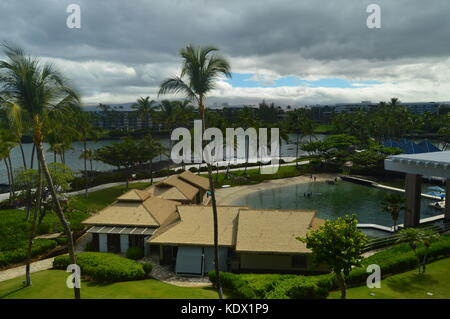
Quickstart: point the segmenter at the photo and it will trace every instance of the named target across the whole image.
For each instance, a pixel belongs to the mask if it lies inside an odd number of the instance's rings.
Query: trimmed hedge
[[[373,264],[377,264],[380,266],[383,277],[400,273],[417,268],[417,259],[413,252],[407,243],[403,243],[377,253],[363,260],[363,266],[352,270],[347,278],[347,283],[350,285],[357,285],[365,283],[368,275],[366,271],[368,265]],[[438,241],[432,243],[428,251],[427,262],[437,260],[450,255],[450,235],[441,235]],[[422,259],[426,250],[423,246],[419,246],[417,252]]]
[[[235,295],[240,298],[249,299],[259,298],[264,299],[307,299],[326,298],[330,290],[338,288],[334,274],[328,274],[307,276],[295,275],[267,274],[237,274],[221,272],[221,282],[223,287],[232,290]],[[417,259],[407,243],[403,243],[377,253],[363,260],[363,265],[352,270],[346,279],[348,286],[355,286],[365,284],[368,274],[366,271],[368,265],[373,264],[378,264],[381,269],[383,277],[411,270],[417,268]],[[436,260],[450,256],[450,235],[441,235],[439,240],[433,243],[428,251],[428,262]],[[426,249],[421,245],[417,250],[422,259]],[[213,271],[208,274],[211,282],[215,283],[215,273]]]
[[[141,280],[145,278],[144,266],[140,263],[111,253],[103,253],[86,252],[77,254],[77,264],[80,266],[82,275],[88,277],[97,282],[113,282],[126,281]],[[65,270],[70,263],[70,257],[67,255],[63,255],[55,258],[52,266],[56,269],[60,269]]]
[[[12,250],[0,251],[0,267],[4,267],[8,265],[21,262],[26,260],[28,247],[27,248],[28,243],[19,248]],[[34,257],[42,254],[58,246],[55,240],[45,239],[35,239],[32,248],[32,252],[31,256]]]

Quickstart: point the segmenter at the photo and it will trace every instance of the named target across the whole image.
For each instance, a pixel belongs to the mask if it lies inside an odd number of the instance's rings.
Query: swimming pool
[[[346,214],[355,214],[359,223],[372,223],[387,226],[392,226],[393,224],[390,214],[382,210],[382,202],[389,191],[344,181],[340,181],[335,185],[330,185],[324,182],[313,182],[293,185],[261,191],[244,196],[234,202],[233,205],[246,205],[253,208],[270,209],[284,209],[317,210],[317,217],[323,219],[335,219]],[[441,214],[443,213],[428,206],[432,200],[421,198],[421,218],[425,218]],[[402,224],[404,219],[402,213],[397,223]],[[310,197],[305,196],[305,193],[312,193]]]

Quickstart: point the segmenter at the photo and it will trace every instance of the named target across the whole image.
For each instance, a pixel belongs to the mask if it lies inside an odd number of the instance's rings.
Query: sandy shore
[[[248,185],[238,186],[226,188],[221,188],[216,190],[216,200],[218,205],[231,205],[240,198],[259,191],[275,188],[293,185],[303,183],[310,183],[314,182],[311,180],[309,175],[299,176],[290,178],[280,179],[265,181],[261,183],[254,185]],[[316,182],[324,181],[329,180],[333,180],[340,175],[336,174],[315,174],[316,178]]]

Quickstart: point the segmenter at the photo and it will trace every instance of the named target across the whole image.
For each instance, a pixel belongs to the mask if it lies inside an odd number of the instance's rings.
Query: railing
[[[398,243],[403,242],[401,233],[396,233],[387,237],[374,239],[370,239],[363,251],[365,252],[384,247]],[[439,233],[444,233],[450,230],[450,222],[445,222],[440,225],[431,225],[419,228],[422,230],[433,230]]]

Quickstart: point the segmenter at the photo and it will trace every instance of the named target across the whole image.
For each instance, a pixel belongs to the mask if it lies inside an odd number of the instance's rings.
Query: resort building
[[[186,171],[181,174],[172,176],[144,190],[132,190],[117,198],[116,202],[85,220],[83,224],[91,226],[87,233],[92,233],[94,246],[101,252],[126,253],[129,247],[140,247],[144,249],[145,254],[157,258],[161,264],[171,264],[177,274],[196,275],[204,275],[214,268],[214,245],[212,208],[209,204],[207,191],[209,184],[207,179]],[[313,270],[310,252],[306,245],[295,238],[302,237],[322,224],[324,220],[316,219],[316,211],[286,210],[257,210],[242,206],[218,206],[219,267],[223,271],[270,271],[297,272]]]
[[[401,172],[406,174],[405,180],[406,188],[406,209],[404,227],[417,227],[420,223],[420,216],[422,184],[422,176],[431,177],[438,177],[446,179],[446,192],[443,219],[450,222],[450,202],[448,198],[450,195],[450,150],[443,152],[434,152],[415,154],[405,154],[390,156],[385,161],[385,170]]]

